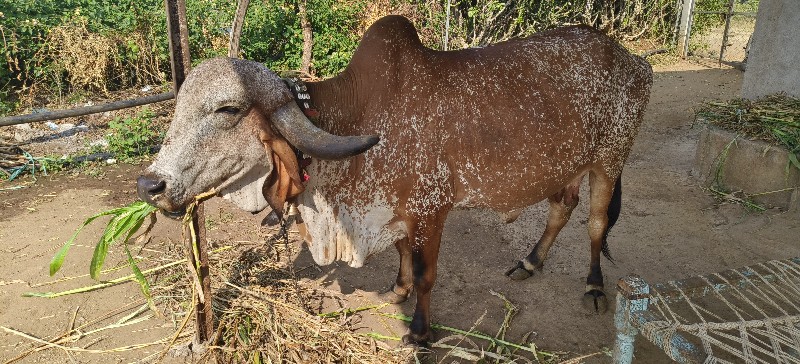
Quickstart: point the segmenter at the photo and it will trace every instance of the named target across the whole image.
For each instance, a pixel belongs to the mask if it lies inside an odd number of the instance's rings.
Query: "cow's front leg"
[[[407,300],[413,289],[414,282],[412,258],[412,250],[409,238],[405,238],[395,243],[399,256],[400,265],[396,279],[394,283],[389,290],[381,295],[382,300],[389,303],[399,304]]]
[[[432,337],[430,326],[430,295],[435,282],[437,271],[437,263],[442,231],[446,214],[442,213],[429,219],[423,220],[418,223],[412,240],[412,259],[413,285],[417,299],[414,313],[410,326],[410,332],[403,336],[403,343],[407,345],[425,346]]]

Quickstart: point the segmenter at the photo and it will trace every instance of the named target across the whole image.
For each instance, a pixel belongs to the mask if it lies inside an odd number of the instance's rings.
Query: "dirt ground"
[[[617,264],[602,261],[607,290],[613,301],[615,284],[618,278],[635,272],[649,282],[662,282],[742,266],[772,259],[782,259],[800,255],[800,215],[773,209],[759,214],[711,197],[691,174],[697,136],[691,110],[705,100],[738,97],[743,74],[738,70],[695,61],[655,67],[655,81],[646,118],[624,172],[622,214],[610,237],[610,247]],[[491,292],[502,294],[519,309],[505,338],[518,343],[526,337],[544,351],[565,353],[562,358],[586,357],[576,362],[607,363],[614,339],[613,304],[606,315],[585,314],[580,305],[587,272],[589,247],[586,226],[588,204],[584,187],[582,201],[554,247],[542,273],[521,283],[508,280],[502,273],[528,252],[543,229],[546,207],[542,204],[532,206],[515,223],[505,224],[490,211],[455,211],[447,221],[439,264],[439,275],[432,299],[433,321],[444,325],[494,334],[501,325],[505,314],[503,301]],[[46,271],[50,258],[86,217],[105,209],[135,201],[134,182],[144,166],[112,166],[104,167],[98,176],[64,173],[43,177],[25,189],[0,191],[0,359],[11,360],[36,344],[19,333],[49,339],[71,328],[108,315],[102,326],[116,322],[144,304],[137,286],[131,283],[93,292],[50,299],[21,297],[24,292],[58,291],[95,283],[86,276],[41,286],[56,279],[85,275],[100,225],[84,230],[61,272],[51,279]],[[355,269],[342,265],[316,266],[307,251],[301,250],[294,263],[304,282],[340,295],[341,299],[322,310],[378,303],[376,293],[387,289],[399,266],[394,248],[373,256],[363,268]],[[78,343],[88,350],[102,350],[156,342],[170,336],[182,317],[147,318],[147,310],[136,317],[142,321],[108,329]],[[208,233],[213,244],[252,245],[264,240],[265,230],[258,225],[264,214],[253,216],[238,211],[219,198],[207,202],[207,215],[214,223]],[[133,350],[97,354],[52,348],[29,355],[18,362],[150,362],[165,346],[160,343]],[[155,243],[139,254],[156,256],[177,248],[181,238],[178,223],[161,218],[153,233]],[[362,314],[361,330],[398,337],[406,330],[403,323],[372,314]],[[637,363],[668,363],[662,352],[639,337],[635,354]],[[413,302],[386,307],[383,311],[412,314]],[[118,251],[115,260],[106,264],[112,268],[122,258]],[[1,189],[17,184],[3,183]]]

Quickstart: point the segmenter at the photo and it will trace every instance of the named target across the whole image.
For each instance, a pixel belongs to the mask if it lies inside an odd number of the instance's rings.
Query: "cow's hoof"
[[[417,348],[429,348],[429,342],[431,338],[430,330],[427,334],[421,335],[416,334],[412,333],[409,333],[403,336],[402,339],[403,346]]]
[[[602,314],[606,312],[608,308],[607,298],[605,294],[602,289],[591,289],[585,293],[582,298],[582,303],[585,310],[590,313],[597,314]]]
[[[408,298],[411,292],[411,288],[406,290],[399,288],[394,284],[393,284],[390,289],[386,292],[380,294],[379,296],[381,300],[387,303],[395,304],[399,304],[405,302]],[[397,291],[401,291],[400,293]],[[402,291],[406,291],[404,293]]]
[[[507,271],[506,271],[505,275],[513,280],[520,281],[529,278],[534,275],[534,271],[530,269],[526,268],[525,264],[521,261],[518,261],[516,265]]]

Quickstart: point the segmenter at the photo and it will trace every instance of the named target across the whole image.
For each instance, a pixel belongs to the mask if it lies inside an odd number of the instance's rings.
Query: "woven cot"
[[[628,363],[632,362],[634,339],[638,333],[662,349],[669,358],[681,363],[800,363],[800,257],[766,262],[746,267],[660,284],[650,285],[637,276],[629,276],[619,280],[615,321],[617,334],[614,352],[614,363]]]

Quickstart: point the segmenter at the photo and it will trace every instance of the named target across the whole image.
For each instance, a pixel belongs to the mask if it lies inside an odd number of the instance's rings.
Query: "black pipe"
[[[96,113],[121,109],[144,105],[159,102],[166,101],[174,98],[174,92],[167,92],[143,97],[135,99],[118,101],[99,105],[63,110],[45,112],[14,116],[0,118],[0,126],[6,126],[66,118],[86,115]]]

